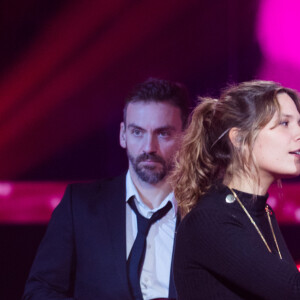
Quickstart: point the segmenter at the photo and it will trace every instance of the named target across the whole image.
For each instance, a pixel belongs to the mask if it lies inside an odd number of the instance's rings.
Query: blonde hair
[[[295,91],[281,86],[275,82],[267,81],[249,81],[230,87],[223,92],[219,100],[208,98],[202,98],[192,113],[190,123],[184,134],[181,147],[176,156],[174,171],[171,178],[174,188],[174,192],[183,216],[191,210],[212,185],[226,176],[230,177],[234,174],[246,174],[252,178],[256,176],[255,160],[251,153],[256,138],[259,132],[271,119],[280,108],[277,98],[278,93],[286,93],[291,97],[300,112],[300,107],[298,95]],[[235,147],[229,139],[229,130],[235,127],[238,131],[238,142],[239,147]],[[254,166],[254,172],[249,166]]]

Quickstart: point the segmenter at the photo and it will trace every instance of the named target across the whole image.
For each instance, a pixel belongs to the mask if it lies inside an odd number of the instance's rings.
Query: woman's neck
[[[225,177],[222,183],[229,187],[246,193],[260,195],[265,195],[267,192],[269,187],[272,182],[268,182],[260,180],[261,181],[257,182],[258,181],[245,176],[234,176],[230,179]]]

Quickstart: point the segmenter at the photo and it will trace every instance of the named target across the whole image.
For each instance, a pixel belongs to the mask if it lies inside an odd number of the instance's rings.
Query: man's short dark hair
[[[183,84],[155,78],[148,78],[145,82],[141,83],[134,87],[132,91],[125,100],[125,103],[123,119],[126,125],[126,116],[127,108],[130,103],[143,102],[147,103],[151,102],[160,103],[164,102],[172,105],[179,108],[181,112],[181,117],[183,128],[184,128],[187,122],[189,111],[189,100],[188,93],[186,88]]]

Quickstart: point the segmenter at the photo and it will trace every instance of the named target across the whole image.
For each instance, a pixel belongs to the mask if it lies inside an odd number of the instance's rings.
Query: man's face
[[[179,137],[182,132],[182,125],[180,109],[168,103],[145,102],[141,101],[140,102],[130,103],[127,108],[126,117],[126,124],[121,123],[120,132],[120,145],[124,148],[126,148],[129,161],[129,168],[131,172],[135,172],[141,180],[150,184],[156,184],[165,178],[169,173],[173,166],[173,161],[174,155],[178,148],[179,144]]]

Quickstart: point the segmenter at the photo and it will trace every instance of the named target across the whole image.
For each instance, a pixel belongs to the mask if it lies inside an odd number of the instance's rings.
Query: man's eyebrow
[[[165,125],[167,126],[163,126],[155,129],[155,131],[175,131],[176,129],[175,127],[170,125]]]
[[[129,123],[127,127],[130,128],[138,129],[144,131],[145,129],[133,123],[130,123],[130,125]]]
[[[166,131],[174,131],[177,129],[173,126],[171,125],[167,125],[165,126],[159,127],[154,129],[155,132]],[[130,129],[131,128],[138,129],[142,131],[145,131],[145,129],[141,127],[134,123],[129,123],[127,127]]]

